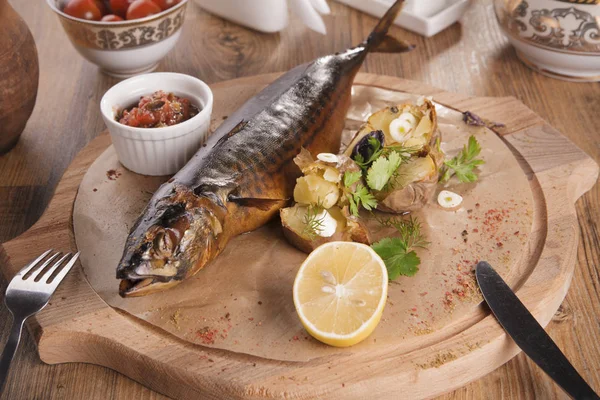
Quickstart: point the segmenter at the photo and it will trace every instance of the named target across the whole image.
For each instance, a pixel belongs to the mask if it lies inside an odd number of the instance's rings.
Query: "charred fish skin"
[[[346,114],[350,104],[352,83],[367,54],[374,51],[401,52],[411,50],[411,46],[387,36],[387,31],[401,8],[403,1],[397,1],[388,11],[365,42],[343,52],[321,57],[310,63],[296,67],[271,84],[229,117],[211,136],[207,142],[176,175],[158,189],[131,230],[116,274],[121,283],[119,293],[124,297],[142,296],[174,286],[197,272],[218,255],[233,237],[258,228],[273,218],[292,196],[295,179],[301,173],[292,161],[303,147],[315,155],[322,152],[336,153],[339,149]]]

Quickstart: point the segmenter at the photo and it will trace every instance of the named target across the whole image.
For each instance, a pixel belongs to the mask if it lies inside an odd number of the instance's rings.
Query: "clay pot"
[[[39,69],[37,52],[34,40],[26,24],[6,0],[0,0],[0,154],[7,152],[14,146],[25,127],[34,107],[37,94],[39,75]]]

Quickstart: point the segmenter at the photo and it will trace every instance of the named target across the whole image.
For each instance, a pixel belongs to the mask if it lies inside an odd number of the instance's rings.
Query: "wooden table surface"
[[[99,109],[99,102],[104,92],[117,82],[80,57],[70,44],[56,16],[41,0],[12,0],[11,4],[26,20],[37,43],[40,65],[40,86],[35,110],[17,147],[0,158],[0,243],[21,234],[38,219],[46,207],[63,172],[77,153],[104,128]],[[600,162],[600,83],[576,84],[547,78],[530,70],[520,62],[496,23],[491,0],[479,0],[472,5],[460,23],[429,39],[395,27],[393,33],[417,45],[416,49],[409,55],[370,54],[363,71],[422,81],[446,90],[480,96],[515,96]],[[340,50],[362,41],[374,25],[376,19],[331,1],[332,15],[324,17],[329,34],[322,36],[308,30],[296,19],[280,34],[263,34],[245,29],[204,12],[195,3],[190,3],[181,39],[175,48],[159,65],[159,71],[173,71],[193,75],[209,83],[262,73],[283,71],[319,56]],[[577,202],[581,238],[578,253],[578,263],[569,293],[547,330],[582,375],[596,390],[600,390],[600,238],[600,186],[597,185]],[[29,334],[25,333],[1,399],[163,399],[167,398],[109,369],[85,364],[46,365],[39,360],[34,342]],[[441,398],[447,399],[566,398],[557,386],[534,364],[522,354],[489,375]],[[6,342],[11,322],[8,310],[2,305],[0,309],[0,343]],[[0,278],[0,301],[7,283]]]

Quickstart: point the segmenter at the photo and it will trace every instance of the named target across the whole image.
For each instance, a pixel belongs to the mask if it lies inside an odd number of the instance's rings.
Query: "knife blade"
[[[484,298],[494,315],[505,330],[522,350],[568,394],[575,399],[600,399],[600,398],[579,374],[557,346],[501,277],[487,262],[482,261],[477,264],[476,271],[476,277]]]

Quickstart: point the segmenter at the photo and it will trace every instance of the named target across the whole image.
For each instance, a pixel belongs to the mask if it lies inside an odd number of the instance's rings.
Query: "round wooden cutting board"
[[[424,398],[450,391],[492,371],[516,355],[519,350],[482,305],[470,314],[468,323],[451,324],[434,335],[425,335],[418,346],[392,346],[371,352],[336,352],[305,361],[281,361],[189,343],[128,314],[108,306],[91,287],[81,269],[76,268],[58,290],[48,307],[29,321],[28,325],[37,340],[41,359],[47,363],[88,362],[114,369],[155,390],[178,399],[199,398],[345,398]],[[524,258],[527,267],[514,286],[519,297],[543,326],[547,324],[565,296],[573,274],[579,232],[574,202],[596,182],[599,168],[592,159],[515,98],[475,98],[444,92],[417,82],[359,73],[356,84],[430,96],[438,103],[459,111],[469,110],[489,120],[502,122],[505,126],[496,130],[517,160],[528,179],[533,198],[533,224]],[[76,250],[73,229],[73,207],[79,186],[88,168],[110,145],[110,137],[103,133],[82,150],[65,173],[46,212],[34,226],[18,238],[4,244],[0,250],[1,269],[8,279],[43,249]],[[226,106],[232,97],[249,98],[279,75],[272,74],[223,82],[211,86],[215,96],[215,109]]]

